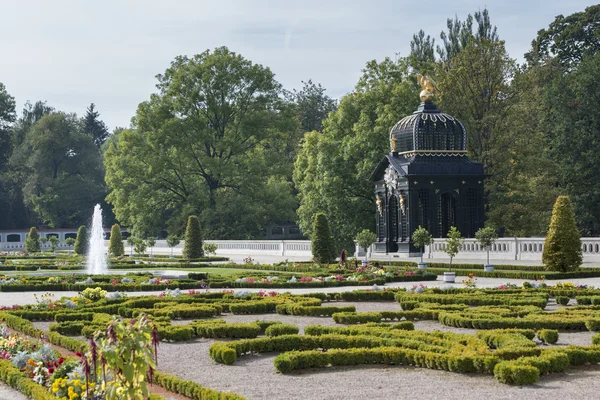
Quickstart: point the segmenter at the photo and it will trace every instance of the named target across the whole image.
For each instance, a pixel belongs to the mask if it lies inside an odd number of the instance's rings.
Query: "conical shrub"
[[[567,196],[559,196],[556,201],[552,213],[549,230],[546,238],[542,258],[543,262],[548,270],[560,271],[565,272],[576,269],[582,264],[581,239],[580,233],[577,227],[571,202]]]
[[[329,264],[335,261],[336,255],[334,241],[330,231],[327,218],[324,213],[317,213],[314,218],[311,241],[312,243],[312,250],[313,258],[318,262],[322,264]]]
[[[183,255],[189,259],[193,259],[203,257],[204,253],[202,240],[202,236],[198,217],[194,216],[190,216],[188,219],[187,226],[185,234],[185,240],[183,252]]]
[[[109,244],[109,254],[114,257],[118,257],[124,255],[124,247],[123,240],[119,224],[114,224],[111,229],[111,232]]]
[[[80,255],[84,255],[87,254],[89,243],[88,234],[86,226],[81,225],[79,228],[77,234],[76,241],[74,245],[74,252]]]
[[[28,253],[40,252],[40,237],[38,231],[37,233],[37,228],[33,227],[31,227],[28,235],[25,241],[25,247]]]

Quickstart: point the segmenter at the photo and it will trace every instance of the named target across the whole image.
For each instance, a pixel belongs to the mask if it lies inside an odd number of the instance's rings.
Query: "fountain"
[[[98,203],[94,209],[91,230],[89,237],[89,241],[87,263],[87,273],[92,274],[103,274],[108,272],[107,263],[105,254],[104,237],[104,232],[102,224],[102,211],[101,207]]]

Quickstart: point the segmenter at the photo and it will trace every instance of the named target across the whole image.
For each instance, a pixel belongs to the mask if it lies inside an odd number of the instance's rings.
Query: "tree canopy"
[[[165,218],[169,232],[180,233],[188,214],[197,213],[208,238],[247,238],[262,233],[264,225],[271,221],[294,219],[295,200],[288,179],[299,128],[292,109],[280,97],[281,87],[270,70],[222,47],[190,57],[177,57],[163,75],[158,75],[158,93],[139,105],[133,129],[123,131],[114,145],[107,149],[105,155],[106,179],[112,191],[108,198],[119,220],[143,230],[162,225]]]

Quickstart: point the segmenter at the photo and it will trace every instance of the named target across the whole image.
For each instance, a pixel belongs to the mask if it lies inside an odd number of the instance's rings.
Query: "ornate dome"
[[[461,155],[466,153],[466,132],[462,123],[457,119],[437,109],[434,104],[425,100],[413,114],[404,118],[394,125],[390,133],[390,142],[391,152],[409,155],[417,154],[430,155],[436,154]]]

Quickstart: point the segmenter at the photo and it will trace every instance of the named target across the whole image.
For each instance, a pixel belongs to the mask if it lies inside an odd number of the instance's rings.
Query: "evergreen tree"
[[[35,227],[31,227],[27,238],[25,242],[25,247],[27,251],[27,252],[32,253],[41,251],[40,250],[40,236]]]
[[[204,254],[202,239],[202,237],[199,220],[197,216],[189,216],[186,230],[185,235],[185,240],[183,252],[183,255],[189,259],[194,259],[202,257]]]
[[[323,213],[317,213],[314,218],[312,234],[311,240],[312,244],[312,253],[314,258],[321,264],[331,264],[335,259],[336,255],[333,238],[330,231],[326,215]]]
[[[109,246],[109,254],[115,257],[124,255],[124,247],[122,235],[120,230],[120,226],[118,224],[114,224],[111,229],[111,232]]]
[[[582,264],[582,260],[580,233],[576,224],[572,205],[568,196],[559,196],[556,201],[551,217],[549,230],[546,238],[542,258],[543,262],[549,270],[560,271],[565,272],[576,269]]]
[[[110,134],[104,122],[99,119],[99,113],[95,109],[95,104],[91,103],[87,109],[83,121],[85,132],[92,136],[97,147],[100,148],[103,143],[107,140]]]
[[[74,248],[75,253],[80,254],[78,255],[83,255],[87,254],[89,242],[88,244],[88,234],[86,226],[83,225],[79,227]]]

